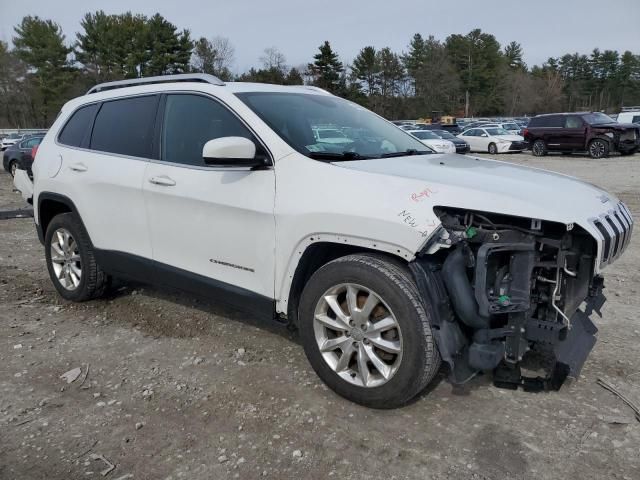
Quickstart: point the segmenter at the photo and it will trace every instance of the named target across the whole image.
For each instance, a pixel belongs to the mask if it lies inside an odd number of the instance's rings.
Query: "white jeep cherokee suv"
[[[594,343],[596,330],[588,315],[603,304],[601,268],[619,257],[631,239],[632,219],[628,209],[614,197],[592,185],[559,174],[466,156],[434,154],[409,134],[362,107],[316,88],[223,82],[209,75],[178,75],[101,84],[66,104],[41,144],[34,165],[33,203],[36,223],[52,281],[63,298],[78,302],[101,296],[111,275],[174,287],[248,310],[256,317],[284,322],[298,330],[308,359],[319,376],[337,393],[364,405],[386,409],[404,404],[428,386],[444,360],[452,383],[463,383],[480,371],[493,371],[495,384],[509,388],[558,389],[567,376],[576,377]],[[523,377],[520,367],[524,354],[537,345],[555,357],[546,377]],[[340,131],[349,142],[325,142],[313,132],[320,126]]]

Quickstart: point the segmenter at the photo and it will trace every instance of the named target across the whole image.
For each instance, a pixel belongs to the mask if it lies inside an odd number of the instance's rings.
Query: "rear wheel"
[[[496,144],[494,143],[490,143],[488,147],[488,153],[494,155],[498,153]]]
[[[344,257],[331,262],[320,269],[311,277],[302,294],[299,311],[300,333],[305,352],[313,368],[323,381],[337,393],[350,400],[374,408],[393,408],[403,405],[422,391],[435,375],[440,365],[440,357],[431,330],[429,319],[410,274],[403,266],[391,262],[379,256],[363,254]]]
[[[546,144],[543,140],[539,139],[533,143],[532,148],[532,154],[539,157],[541,156],[545,156],[547,153],[547,148]]]
[[[45,236],[45,252],[48,271],[51,279],[59,294],[65,299],[78,302],[102,296],[108,285],[108,276],[102,271],[95,258],[93,248],[88,235],[78,217],[73,213],[64,213],[54,217],[49,224]]]
[[[589,147],[589,154],[591,158],[596,159],[604,158],[608,156],[609,152],[609,143],[601,139],[595,139],[590,142]]]
[[[9,165],[9,170],[12,177],[15,177],[15,174],[18,166],[16,161],[14,160],[15,161],[11,161]]]

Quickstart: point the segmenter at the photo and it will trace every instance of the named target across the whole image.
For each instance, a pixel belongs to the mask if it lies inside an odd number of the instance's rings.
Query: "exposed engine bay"
[[[558,390],[567,377],[576,378],[596,341],[597,329],[589,318],[594,310],[599,314],[604,301],[602,277],[593,273],[597,255],[597,243],[582,227],[530,219],[447,208],[435,208],[442,227],[411,267],[422,290],[445,289],[446,304],[435,298],[426,299],[436,303],[436,324],[432,327],[443,359],[450,366],[452,383],[464,383],[481,371],[493,371],[493,380],[497,386],[514,389],[520,386],[529,391]],[[538,347],[553,353],[554,361],[548,367],[544,376],[526,377],[521,375],[521,363],[525,354]]]

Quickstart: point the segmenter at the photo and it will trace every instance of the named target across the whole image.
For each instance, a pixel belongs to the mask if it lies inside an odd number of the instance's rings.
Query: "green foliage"
[[[344,67],[337,54],[332,49],[329,42],[325,41],[319,48],[319,52],[314,57],[314,62],[308,65],[308,72],[312,79],[312,84],[333,93],[337,93],[344,92],[345,88]]]
[[[129,12],[118,15],[107,15],[102,10],[93,14],[87,13],[81,21],[82,32],[77,33],[77,40],[75,48],[76,59],[83,64],[88,75],[95,83],[110,80],[125,78],[180,73],[188,72],[193,44],[188,30],[177,33],[177,28],[158,13],[150,18]]]
[[[554,111],[593,110],[619,111],[621,106],[640,105],[640,55],[631,51],[594,50],[589,54],[567,53],[528,69],[522,47],[517,41],[501,46],[493,35],[475,29],[468,33],[451,35],[444,41],[417,33],[411,38],[406,52],[400,55],[389,48],[363,47],[350,65],[345,66],[327,40],[322,44],[304,71],[286,66],[286,57],[275,47],[265,48],[261,66],[236,76],[235,80],[290,85],[313,84],[370,108],[388,118],[415,118],[447,115],[462,116],[468,106],[469,115],[521,115]],[[50,20],[27,16],[16,26],[12,49],[0,41],[0,124],[4,126],[45,127],[50,125],[61,105],[70,98],[82,94],[94,83],[120,79],[194,71],[213,74],[227,81],[231,80],[234,49],[228,39],[220,37],[192,39],[189,30],[180,30],[158,13],[150,17],[129,12],[116,15],[99,11],[84,15],[72,49],[66,42],[60,27]]]
[[[43,20],[38,17],[27,16],[23,18],[22,23],[14,28],[16,35],[13,39],[15,57],[24,63],[27,68],[27,82],[34,95],[33,102],[36,106],[35,119],[37,126],[48,125],[50,120],[54,118],[61,105],[65,92],[69,87],[74,75],[68,58],[71,49],[64,45],[64,36],[59,25],[49,20]]]

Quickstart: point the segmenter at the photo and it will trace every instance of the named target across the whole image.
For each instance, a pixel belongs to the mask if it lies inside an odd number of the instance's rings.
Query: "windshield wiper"
[[[379,157],[382,158],[388,158],[406,156],[429,154],[433,153],[429,150],[423,150],[419,151],[415,149],[410,149],[400,152],[396,152],[383,154]]]
[[[313,159],[333,161],[342,161],[359,160],[373,158],[369,156],[363,156],[357,152],[345,151],[341,153],[333,152],[311,152],[307,155]]]

